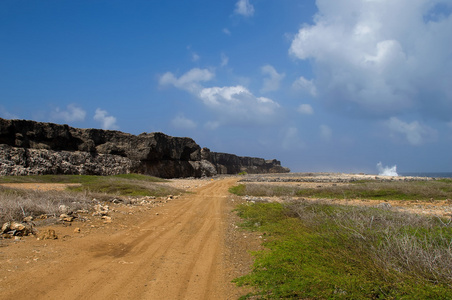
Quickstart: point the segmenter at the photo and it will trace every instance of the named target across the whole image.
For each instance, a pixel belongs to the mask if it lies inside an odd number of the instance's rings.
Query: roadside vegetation
[[[250,273],[235,280],[238,285],[254,286],[255,292],[242,297],[242,299],[452,299],[452,224],[450,218],[437,217],[395,212],[388,209],[364,206],[353,206],[334,204],[326,200],[293,200],[282,203],[246,203],[238,206],[237,211],[243,222],[240,226],[246,230],[256,231],[262,234],[264,250],[254,253],[255,259],[253,268]],[[372,199],[393,199],[394,195],[400,199],[436,199],[451,198],[450,193],[451,182],[447,181],[441,182],[428,182],[428,186],[410,182],[413,191],[407,196],[402,196],[406,188],[405,183],[401,185],[388,185],[381,183],[364,182],[351,185],[327,188],[329,195],[320,188],[312,190],[318,193],[308,193],[309,197],[343,198],[345,192],[347,197],[368,197]],[[265,196],[281,196],[306,195],[306,189],[280,187],[272,185],[262,186],[249,184],[232,187],[230,191],[242,195]],[[391,194],[378,192],[378,185],[383,190],[392,189],[396,191]]]
[[[231,192],[241,196],[247,195],[250,196],[291,196],[334,199],[360,199],[383,200],[441,200],[452,199],[452,179],[441,179],[430,181],[388,182],[366,181],[359,181],[346,184],[342,184],[322,186],[318,188],[304,188],[295,185],[291,186],[287,185],[263,184],[241,184],[232,188]]]
[[[28,216],[38,216],[42,214],[57,214],[60,205],[66,205],[75,210],[82,209],[87,209],[92,203],[92,198],[103,199],[110,199],[116,197],[129,197],[152,196],[158,197],[181,193],[182,191],[163,185],[157,184],[160,182],[166,182],[166,180],[150,176],[135,174],[123,174],[125,175],[103,176],[79,175],[48,175],[26,176],[4,176],[0,177],[0,183],[77,183],[77,186],[68,186],[65,191],[46,191],[9,188],[0,186],[0,223],[14,220],[19,221]]]

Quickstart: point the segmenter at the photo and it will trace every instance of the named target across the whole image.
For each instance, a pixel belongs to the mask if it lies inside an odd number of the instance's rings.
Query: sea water
[[[440,178],[452,178],[452,172],[400,172],[399,175],[402,176],[425,177]]]

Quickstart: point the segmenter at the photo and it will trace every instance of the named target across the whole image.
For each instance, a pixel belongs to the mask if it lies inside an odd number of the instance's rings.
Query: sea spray
[[[384,167],[380,161],[377,165],[377,169],[379,173],[379,175],[384,176],[398,176],[397,170],[397,166],[395,165],[391,167],[385,166]]]

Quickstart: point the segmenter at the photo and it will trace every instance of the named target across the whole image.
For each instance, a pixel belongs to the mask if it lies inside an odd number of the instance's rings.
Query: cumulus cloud
[[[315,97],[317,94],[317,90],[315,85],[312,80],[308,80],[302,76],[292,83],[292,88],[295,90],[301,90],[306,92],[312,96]]]
[[[298,107],[297,111],[302,114],[306,115],[310,115],[314,114],[314,111],[311,105],[307,104],[302,104]]]
[[[269,98],[256,96],[245,87],[241,85],[220,87],[216,86],[212,87],[205,87],[200,83],[211,80],[215,75],[210,70],[194,68],[184,74],[178,78],[169,71],[159,78],[159,84],[162,86],[169,85],[189,92],[196,97],[201,100],[204,105],[216,113],[218,120],[211,124],[207,124],[206,126],[213,129],[219,126],[219,124],[268,124],[275,120],[280,110],[280,105],[275,101]]]
[[[266,97],[257,97],[251,93],[248,89],[240,85],[235,86],[213,87],[202,89],[198,96],[206,106],[217,112],[225,121],[229,120],[234,122],[269,123],[276,114],[280,107],[278,103]]]
[[[443,119],[447,118],[447,112],[452,111],[452,75],[450,71],[452,67],[452,24],[452,3],[442,0],[400,0],[396,1],[384,0],[375,1],[341,0],[317,0],[318,12],[312,25],[304,24],[292,40],[289,53],[300,60],[308,59],[312,62],[315,80],[311,82],[320,99],[328,103],[330,107],[352,114],[366,114],[383,117],[404,111],[427,113]],[[309,82],[302,79],[296,83],[309,90]],[[438,15],[438,4],[448,8],[442,15]]]
[[[240,15],[247,17],[253,16],[254,12],[254,6],[251,4],[250,4],[249,0],[240,0],[236,2],[234,13]]]
[[[280,85],[280,83],[286,75],[283,73],[278,73],[273,66],[269,65],[266,65],[261,68],[262,75],[263,74],[268,76],[264,79],[263,86],[261,90],[262,93],[271,91],[275,91],[279,89]]]
[[[200,82],[210,81],[214,77],[214,73],[206,69],[193,68],[178,78],[172,73],[168,72],[161,76],[159,80],[159,85],[164,86],[171,85],[179,89],[182,89],[194,93],[198,92],[202,88]]]
[[[426,125],[421,125],[418,121],[414,121],[410,123],[405,122],[395,117],[393,117],[386,121],[385,120],[385,125],[389,130],[392,137],[399,140],[401,138],[408,142],[410,144],[414,146],[418,146],[428,142],[436,140],[437,136],[437,131]]]
[[[51,119],[54,120],[60,120],[64,122],[84,121],[86,116],[86,111],[79,107],[74,104],[69,104],[66,109],[67,110],[62,110],[58,107],[54,109],[55,110],[51,112]]]
[[[116,123],[117,121],[115,117],[114,116],[110,116],[107,111],[97,108],[95,112],[94,119],[96,121],[101,123],[101,128],[104,129],[110,129],[114,130],[119,128]]]
[[[182,115],[179,115],[177,116],[171,120],[171,124],[174,128],[181,129],[190,129],[188,130],[194,129],[198,126],[197,125],[194,121],[187,118]]]

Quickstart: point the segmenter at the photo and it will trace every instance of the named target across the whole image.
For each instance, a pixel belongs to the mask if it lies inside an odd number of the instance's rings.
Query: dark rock
[[[270,173],[289,172],[288,168],[283,168],[277,160],[266,160],[259,158],[241,157],[231,154],[210,152],[207,148],[201,148],[193,139],[168,136],[162,133],[143,133],[138,136],[118,131],[94,129],[86,129],[74,128],[64,125],[21,120],[6,120],[0,118],[0,175],[64,174],[111,175],[129,173],[140,173],[165,178],[213,176],[217,174],[236,174],[243,171],[250,173]]]

